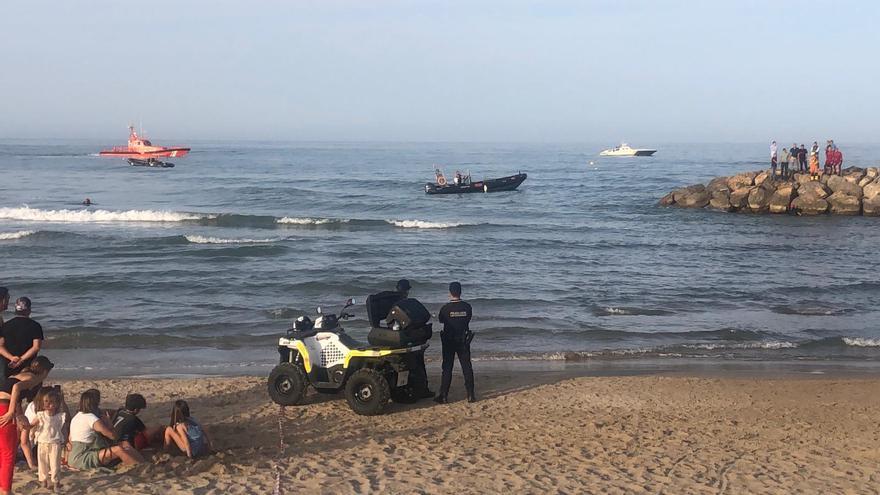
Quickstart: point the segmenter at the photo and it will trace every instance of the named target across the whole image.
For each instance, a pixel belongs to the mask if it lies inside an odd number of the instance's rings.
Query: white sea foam
[[[228,239],[196,235],[185,235],[186,240],[192,243],[199,244],[241,244],[264,243],[270,243],[278,241],[280,239]]]
[[[718,343],[688,344],[683,347],[694,349],[712,350],[739,349],[783,349],[796,348],[799,346],[795,343],[784,341],[770,341],[768,342],[729,343]]]
[[[23,230],[25,231],[12,232],[8,232],[0,233],[0,240],[14,240],[23,238],[31,235],[37,232],[36,231],[30,230]]]
[[[441,229],[458,227],[467,224],[457,223],[453,223],[433,222],[418,220],[386,220],[386,222],[397,227],[402,228],[434,229]]]
[[[0,208],[0,219],[40,222],[82,223],[91,222],[177,222],[198,220],[208,218],[214,218],[214,216],[202,214],[149,210],[131,210],[119,211],[83,209],[74,209],[48,210],[26,207],[14,208]]]
[[[347,223],[348,219],[335,220],[337,219],[317,218],[308,218],[288,217],[284,217],[276,220],[276,223],[281,224],[304,225],[323,225],[333,223]]]
[[[880,347],[880,339],[863,338],[859,338],[843,337],[842,341],[843,340],[846,345],[858,347]]]

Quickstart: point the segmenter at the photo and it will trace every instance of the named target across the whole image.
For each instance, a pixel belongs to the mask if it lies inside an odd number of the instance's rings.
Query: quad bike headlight
[[[395,331],[400,331],[401,327],[399,323],[400,322],[395,321],[394,322],[392,325],[392,329]]]

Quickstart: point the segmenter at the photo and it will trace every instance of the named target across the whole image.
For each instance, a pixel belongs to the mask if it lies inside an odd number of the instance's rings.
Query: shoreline
[[[544,373],[563,379],[596,376],[666,375],[702,377],[742,377],[751,376],[759,378],[785,376],[880,377],[880,361],[866,358],[840,359],[775,359],[705,356],[679,357],[605,356],[593,358],[570,360],[564,359],[494,358],[473,358],[475,372],[490,375],[509,372]],[[277,362],[250,364],[246,366],[218,365],[209,371],[196,371],[191,368],[176,368],[168,365],[162,370],[150,371],[143,369],[134,369],[129,373],[115,369],[76,369],[57,367],[53,374],[53,379],[66,381],[87,380],[176,379],[253,377],[266,378]],[[429,380],[439,383],[440,365],[439,356],[426,358]]]

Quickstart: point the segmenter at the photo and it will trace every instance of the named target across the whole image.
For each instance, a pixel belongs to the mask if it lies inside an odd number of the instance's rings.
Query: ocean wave
[[[856,347],[880,347],[880,339],[876,339],[855,337],[843,337],[842,340],[846,345]]]
[[[818,305],[779,305],[771,308],[772,311],[779,314],[805,316],[839,316],[850,312],[853,310],[846,308],[829,308]]]
[[[128,210],[122,211],[79,209],[48,210],[24,206],[16,208],[5,207],[0,209],[0,219],[39,222],[82,223],[91,222],[174,222],[195,221],[212,218],[210,215],[191,213],[149,210]]]
[[[10,232],[4,232],[0,233],[0,240],[15,240],[23,238],[32,235],[37,232],[33,230],[22,230],[24,231]]]
[[[288,217],[286,216],[275,220],[277,224],[300,225],[317,225],[338,224],[347,223],[351,220],[345,219],[317,218],[310,218]]]
[[[444,229],[469,225],[464,223],[444,222],[434,222],[418,220],[386,220],[386,222],[396,227],[403,228],[432,229]]]
[[[675,314],[673,311],[660,309],[652,309],[629,307],[617,307],[610,306],[606,307],[597,307],[593,309],[593,314],[596,316],[667,316]]]
[[[775,350],[780,349],[791,349],[798,348],[800,344],[787,341],[767,341],[763,342],[722,343],[709,343],[687,344],[680,346],[687,349],[714,350],[736,350],[759,349]]]
[[[197,235],[185,235],[184,237],[188,242],[198,244],[244,244],[267,243],[277,242],[282,239],[229,239]]]

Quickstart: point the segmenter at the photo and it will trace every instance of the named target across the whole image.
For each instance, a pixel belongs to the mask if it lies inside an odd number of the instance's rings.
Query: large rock
[[[875,178],[879,176],[880,176],[880,170],[876,167],[868,167],[866,170],[866,176],[868,177]]]
[[[863,194],[862,188],[855,183],[849,181],[844,177],[834,175],[830,175],[827,180],[829,189],[835,193],[842,193],[846,195],[853,196],[860,198]]]
[[[758,173],[756,172],[747,172],[739,174],[733,176],[728,179],[728,186],[731,191],[754,185],[754,180]]]
[[[794,179],[796,183],[801,184],[811,182],[811,179],[809,174],[804,174],[798,173],[794,175]]]
[[[795,193],[795,188],[791,185],[783,185],[776,190],[770,198],[768,206],[771,213],[785,213],[789,211],[789,208]]]
[[[711,208],[728,211],[731,210],[730,197],[730,193],[726,190],[719,190],[714,192],[710,198],[709,205]]]
[[[709,193],[709,194],[714,196],[715,193],[721,191],[725,191],[729,192],[731,190],[728,184],[729,177],[725,177],[717,177],[709,182],[706,187],[706,189]]]
[[[880,216],[880,195],[876,195],[872,197],[864,199],[862,203],[862,211],[865,216]]]
[[[673,192],[674,200],[675,204],[680,204],[689,196],[699,192],[704,192],[705,194],[706,189],[704,185],[700,184],[694,184],[677,190]]]
[[[812,197],[806,197],[798,196],[792,203],[792,209],[802,215],[818,215],[826,213],[828,211],[829,205],[826,200]]]
[[[877,197],[880,193],[880,180],[875,180],[875,181],[863,187],[863,197],[866,199]]]
[[[817,181],[807,182],[800,185],[797,191],[799,196],[812,196],[818,199],[823,199],[829,196],[832,192],[825,185]]]
[[[659,200],[658,204],[662,206],[670,206],[675,204],[674,197],[674,192],[670,192]]]
[[[873,182],[874,182],[875,178],[874,177],[870,177],[866,175],[866,176],[861,179],[858,183],[858,186],[863,188],[867,185]]]
[[[843,178],[847,181],[854,184],[858,184],[861,179],[865,177],[865,173],[862,169],[858,171],[852,172],[847,174],[843,174]]]
[[[861,202],[860,197],[846,194],[842,192],[836,192],[827,198],[832,213],[842,215],[859,215],[861,211]]]
[[[754,177],[754,185],[760,186],[764,184],[766,181],[774,179],[774,178],[769,171],[763,171]]]
[[[754,187],[751,191],[748,197],[748,206],[751,211],[757,213],[762,213],[768,211],[769,200],[772,194],[768,189],[761,187]]]
[[[731,192],[729,196],[729,200],[730,204],[733,209],[738,210],[748,208],[748,200],[752,187],[744,187],[735,190]]]
[[[684,207],[695,208],[701,208],[707,206],[710,198],[709,195],[704,189],[685,196],[679,200],[676,196],[676,205]]]

